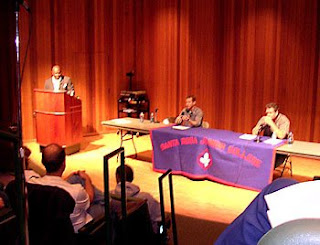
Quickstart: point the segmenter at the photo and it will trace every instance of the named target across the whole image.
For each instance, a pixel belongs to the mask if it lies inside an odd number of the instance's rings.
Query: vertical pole
[[[27,210],[27,205],[26,190],[24,174],[24,151],[22,147],[22,123],[21,100],[21,88],[20,65],[20,48],[19,25],[19,1],[17,0],[15,2],[15,34],[16,56],[16,71],[17,93],[18,106],[17,115],[17,120],[18,142],[14,149],[17,154],[15,158],[15,167],[16,189],[18,197],[18,201],[17,199],[19,230],[19,244],[29,244],[28,231],[28,224],[27,219],[28,215]]]
[[[164,205],[163,188],[162,179],[161,177],[165,175],[163,175],[158,179],[159,185],[160,202],[161,216],[161,224],[163,228],[163,235],[162,237],[166,240],[164,240],[160,242],[165,243],[167,238],[167,230],[165,226],[165,212]]]
[[[106,234],[106,244],[112,244],[111,229],[111,218],[109,210],[110,203],[109,202],[109,176],[108,161],[109,159],[106,155],[104,158],[104,190],[105,212]]]
[[[124,238],[124,244],[128,244],[128,238],[126,234],[127,226],[127,218],[126,199],[126,184],[125,186],[126,179],[125,166],[125,162],[124,151],[122,151],[121,154],[121,161],[120,165],[121,177],[121,201],[122,219],[122,234]]]
[[[174,201],[173,190],[172,175],[170,172],[169,177],[169,181],[170,195],[171,211],[172,228],[174,243],[174,245],[178,245],[177,232],[175,216]]]

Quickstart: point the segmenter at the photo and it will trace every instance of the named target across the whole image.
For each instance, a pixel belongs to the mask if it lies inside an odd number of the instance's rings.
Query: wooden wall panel
[[[8,128],[13,125],[16,126],[17,124],[17,84],[14,82],[16,78],[16,60],[15,37],[15,16],[14,12],[15,6],[13,1],[1,1],[0,4],[0,72],[1,76],[0,81],[0,105],[1,103],[0,112],[0,130],[8,132],[12,131]]]
[[[278,102],[283,113],[287,114],[291,120],[295,138],[320,142],[319,123],[319,53],[320,5],[319,0],[200,0],[160,0],[156,1],[140,0],[107,0],[81,1],[45,0],[39,1],[31,0],[33,27],[33,32],[23,88],[23,109],[24,135],[27,140],[35,137],[32,115],[32,89],[43,86],[44,79],[50,76],[50,66],[55,63],[61,64],[65,74],[71,76],[76,87],[76,94],[82,98],[83,106],[83,133],[103,132],[99,121],[117,117],[117,100],[120,90],[128,89],[128,81],[124,73],[135,70],[133,88],[146,90],[151,101],[151,110],[159,108],[159,119],[178,114],[184,105],[185,97],[189,94],[196,94],[198,105],[205,111],[205,120],[209,121],[211,127],[249,133],[260,116],[264,114],[264,105],[272,100]],[[26,41],[27,30],[24,30],[22,41]],[[21,25],[26,29],[27,15]]]
[[[137,1],[136,8],[136,27],[137,31],[136,40],[136,67],[137,73],[138,89],[142,89],[147,91],[150,102],[150,110],[153,111],[157,108],[159,108],[158,118],[164,118],[168,116],[175,116],[177,109],[177,98],[178,72],[178,61],[177,57],[178,41],[178,10],[177,1]]]

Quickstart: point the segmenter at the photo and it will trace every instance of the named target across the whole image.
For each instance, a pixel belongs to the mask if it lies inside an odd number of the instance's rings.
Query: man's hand
[[[80,170],[76,172],[78,173],[77,174],[83,179],[87,181],[90,181],[91,183],[91,179],[90,176],[84,171],[86,170]]]
[[[182,122],[182,117],[180,116],[178,116],[175,121],[176,124],[181,124]]]
[[[254,135],[258,135],[259,132],[259,128],[255,127],[252,129],[252,134]]]
[[[188,121],[190,118],[190,116],[188,115],[183,115],[182,118],[183,121]]]
[[[264,116],[264,120],[265,124],[266,124],[270,126],[274,125],[274,124],[273,120],[269,117],[268,116]]]
[[[75,174],[78,174],[81,178],[85,180],[85,190],[86,190],[88,194],[90,199],[90,202],[91,204],[94,198],[94,188],[92,184],[91,179],[87,173],[83,170],[78,170],[80,171],[76,171]]]

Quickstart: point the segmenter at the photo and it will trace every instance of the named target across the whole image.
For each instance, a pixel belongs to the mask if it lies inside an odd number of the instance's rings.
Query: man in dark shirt
[[[61,69],[59,65],[53,65],[51,73],[52,73],[52,77],[48,78],[45,82],[44,89],[48,90],[59,91],[65,91],[65,89],[70,96],[74,96],[75,93],[73,83],[72,85],[71,79],[70,77],[62,75],[62,73]]]

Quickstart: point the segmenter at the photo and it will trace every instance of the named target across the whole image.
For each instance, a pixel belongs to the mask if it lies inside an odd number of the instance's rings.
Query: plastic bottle
[[[154,113],[151,113],[150,118],[150,122],[153,123],[154,123]]]
[[[273,132],[271,138],[273,139],[277,139],[277,135],[276,132]]]
[[[293,134],[292,132],[289,132],[288,137],[288,144],[293,144],[294,139]]]
[[[140,118],[140,122],[143,123],[144,121],[144,114],[145,113],[141,112],[139,118]]]

